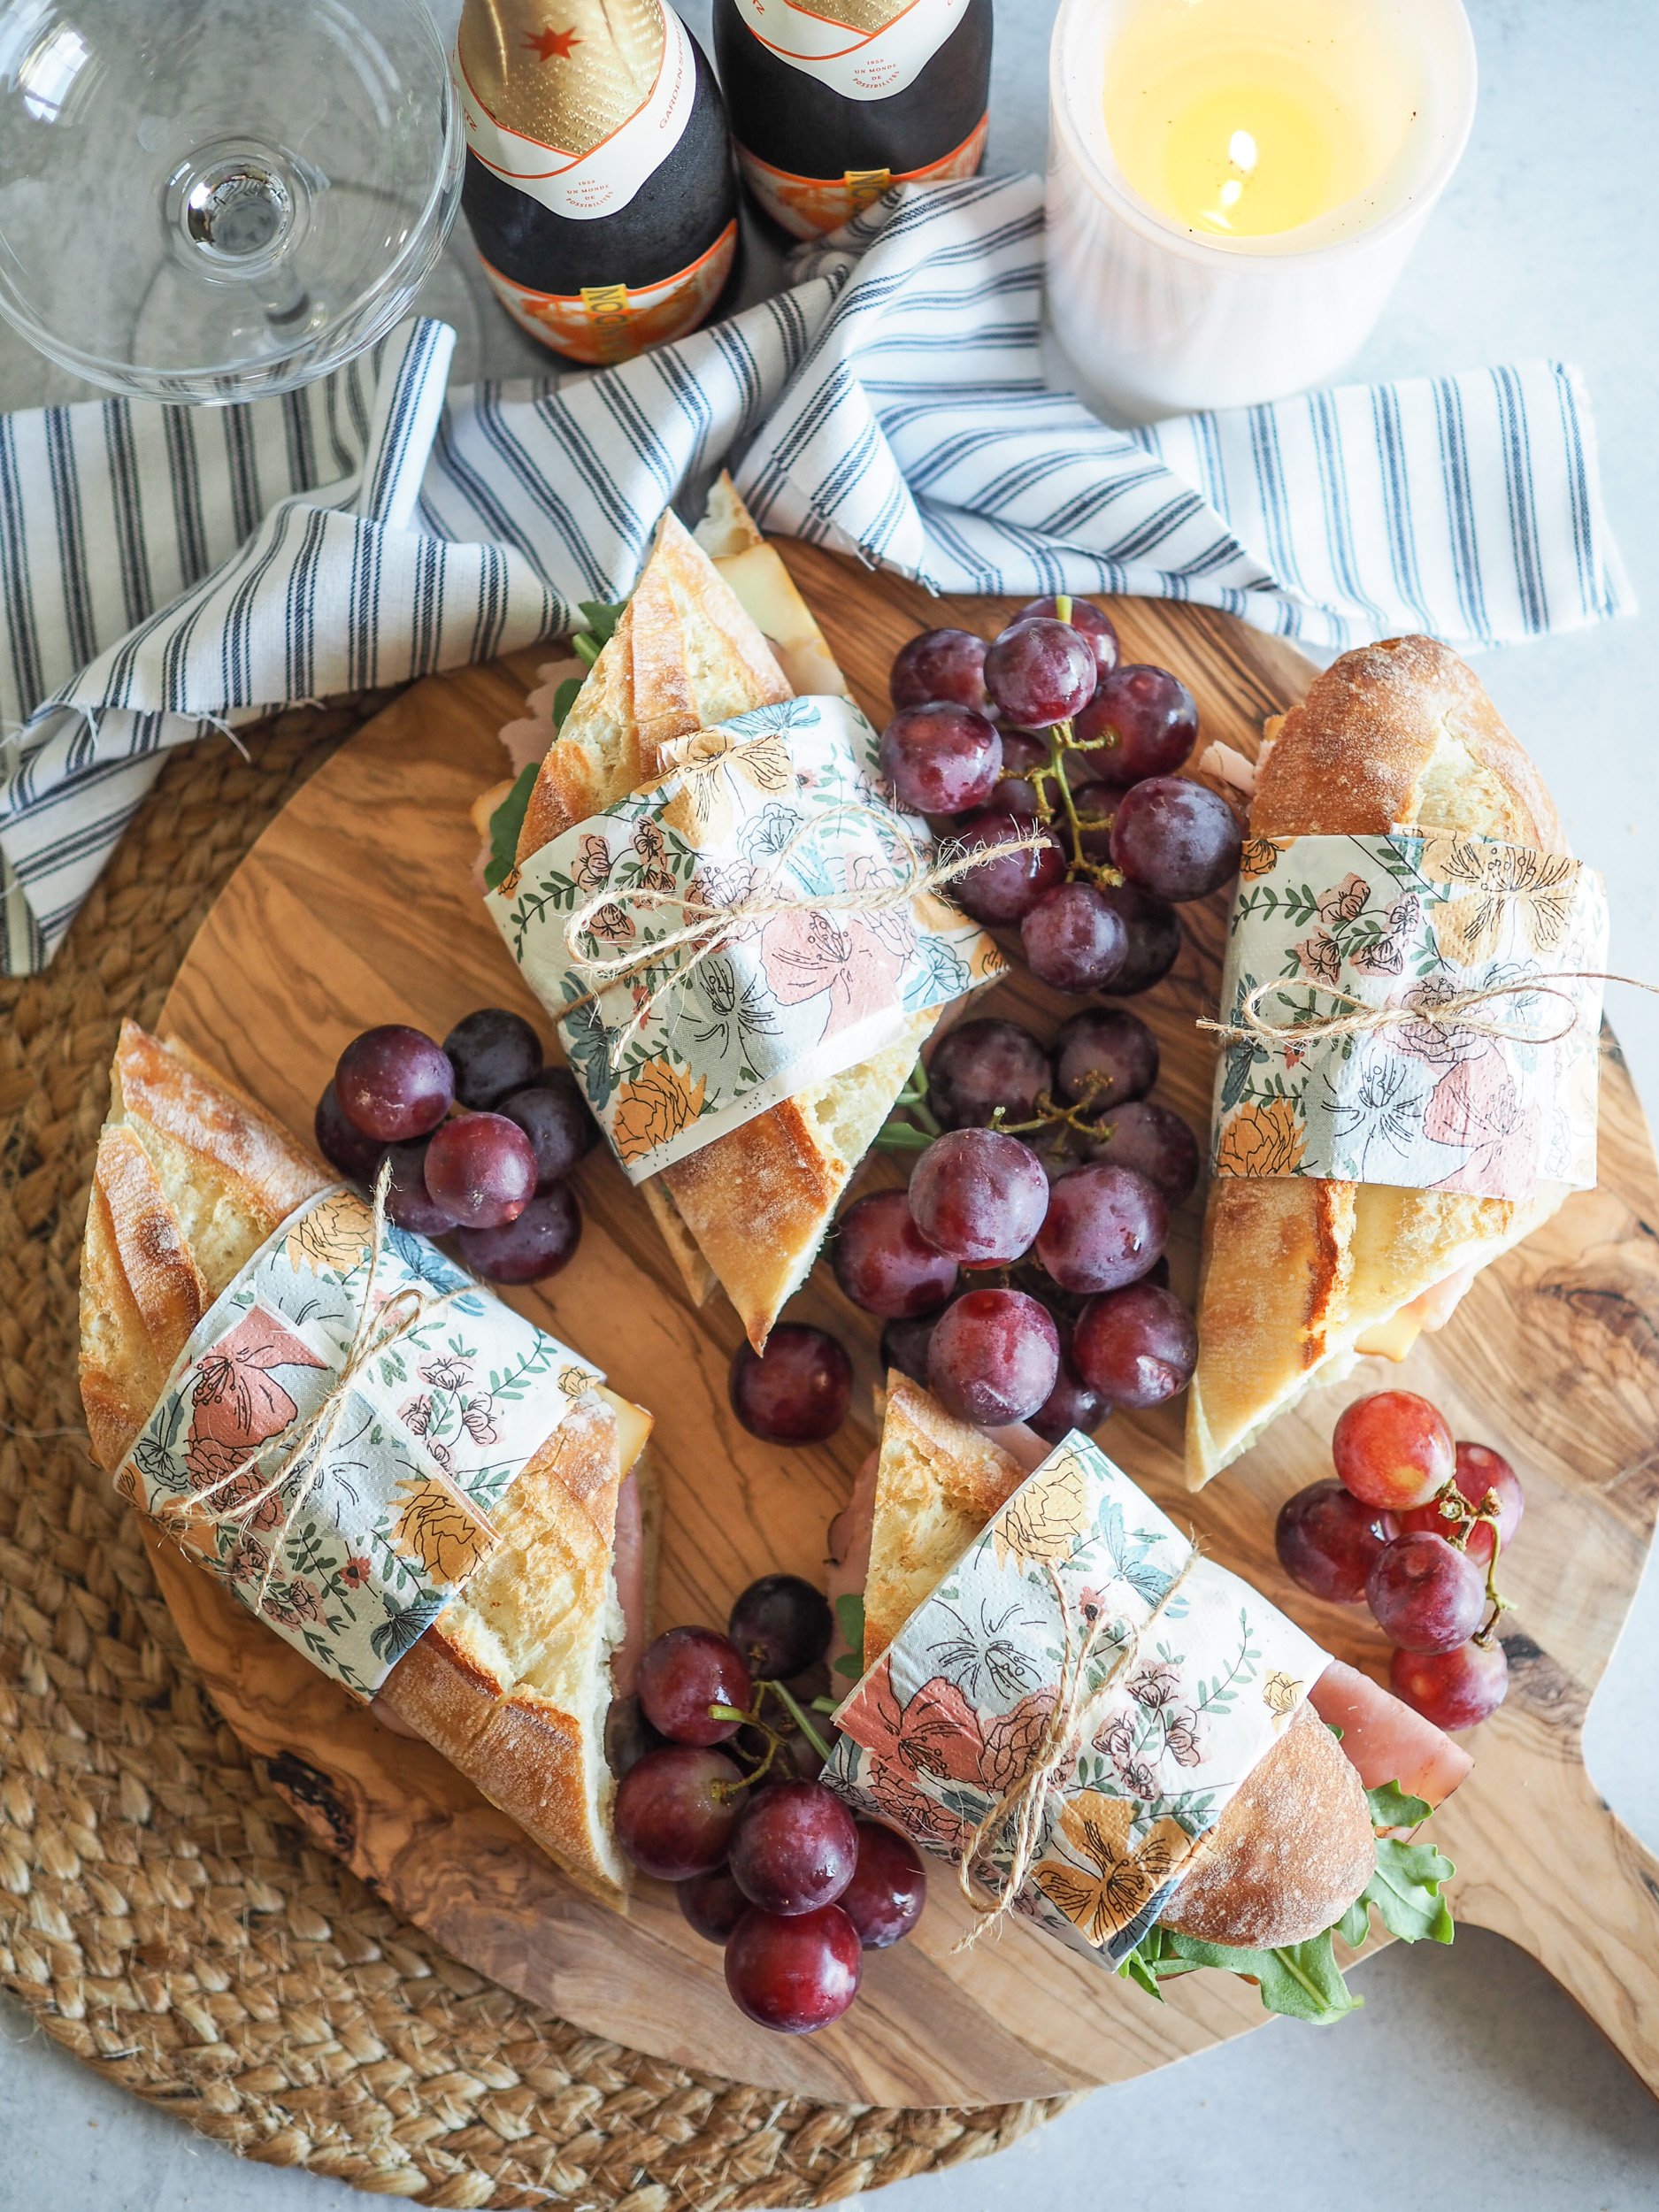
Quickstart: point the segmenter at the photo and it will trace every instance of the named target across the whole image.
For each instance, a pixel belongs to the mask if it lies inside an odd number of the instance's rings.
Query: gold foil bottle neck
[[[457,41],[458,58],[472,96],[503,128],[575,157],[585,154],[613,134],[646,104],[663,63],[667,34],[661,0],[465,0]],[[853,0],[864,8],[881,0]]]
[[[803,11],[845,27],[865,37],[884,29],[909,9],[912,0],[813,0],[809,10]]]

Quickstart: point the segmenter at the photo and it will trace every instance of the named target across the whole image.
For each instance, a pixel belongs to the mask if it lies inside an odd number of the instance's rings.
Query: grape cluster
[[[1276,1546],[1280,1563],[1294,1581],[1317,1597],[1340,1602],[1365,1602],[1393,1645],[1389,1684],[1403,1701],[1443,1729],[1468,1728],[1490,1717],[1507,1695],[1508,1662],[1494,1627],[1507,1603],[1495,1590],[1494,1567],[1522,1520],[1525,1494],[1509,1462],[1485,1445],[1455,1441],[1434,1405],[1414,1393],[1387,1390],[1358,1400],[1340,1416],[1332,1441],[1336,1479],[1310,1485],[1287,1501],[1277,1517]]]
[[[501,1284],[525,1284],[552,1276],[571,1260],[580,1239],[582,1216],[567,1178],[598,1134],[575,1079],[567,1068],[545,1066],[541,1043],[531,1024],[505,1009],[484,1008],[465,1016],[441,1045],[411,1025],[385,1025],[364,1032],[347,1045],[315,1110],[314,1135],[322,1156],[346,1179],[369,1188],[388,1166],[387,1213],[398,1226],[434,1239],[454,1233],[462,1257],[474,1274]]]
[[[1241,839],[1233,809],[1212,790],[1179,774],[1198,735],[1193,694],[1172,672],[1150,665],[1120,664],[1118,636],[1110,618],[1092,602],[1060,595],[1034,600],[989,644],[964,630],[934,629],[908,641],[895,660],[889,685],[895,714],[881,737],[881,764],[900,802],[947,828],[964,856],[1033,838],[1027,849],[998,852],[956,879],[953,895],[972,917],[987,925],[1018,925],[1032,973],[1060,991],[1137,994],[1168,972],[1180,945],[1172,904],[1214,892],[1237,872]]]
[[[1191,1194],[1201,1171],[1198,1140],[1179,1116],[1146,1097],[1158,1078],[1159,1048],[1149,1027],[1127,1010],[1097,1008],[1072,1016],[1047,1048],[1023,1025],[989,1018],[949,1030],[933,1051],[922,1092],[905,1094],[905,1118],[889,1125],[883,1141],[916,1155],[908,1192],[884,1190],[856,1201],[841,1216],[831,1260],[841,1288],[856,1305],[884,1320],[883,1361],[926,1384],[951,1413],[984,1427],[1026,1420],[1047,1440],[1096,1426],[1110,1409],[1149,1408],[1187,1386],[1196,1359],[1193,1317],[1161,1279],[1171,1212]]]
[[[817,1778],[829,1749],[812,1715],[831,1710],[826,1661],[833,1625],[826,1599],[801,1578],[772,1573],[749,1586],[733,1604],[726,1634],[698,1625],[673,1628],[657,1638],[641,1657],[634,1697],[613,1708],[606,1747],[620,1776],[613,1812],[618,1844],[641,1872],[676,1883],[683,1916],[700,1935],[724,1947],[726,1982],[736,2004],[752,2021],[785,2033],[810,2033],[841,2016],[858,1991],[863,1950],[885,1947],[906,1937],[921,1915],[926,1880],[916,1849],[895,1832],[858,1818]]]

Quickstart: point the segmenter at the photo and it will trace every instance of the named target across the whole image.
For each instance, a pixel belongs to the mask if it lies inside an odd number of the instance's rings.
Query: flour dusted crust
[[[664,515],[650,559],[541,765],[517,848],[520,865],[556,835],[657,778],[671,741],[792,695],[792,687],[761,628],[713,562],[670,511]],[[763,1349],[783,1304],[807,1276],[846,1185],[879,1133],[939,1016],[936,1009],[908,1020],[899,1041],[870,1060],[767,1110],[640,1186],[690,1296],[700,1306],[718,1282],[725,1288],[755,1349]],[[761,538],[726,478],[713,495],[703,533],[776,631],[787,630],[791,665],[834,691],[845,684],[772,549]]]
[[[1375,1866],[1375,1841],[1365,1794],[1357,1774],[1328,1730],[1305,1706],[1253,1769],[1196,1853],[1162,1924],[1203,1939],[1248,1948],[1307,1940],[1333,1924],[1369,1881]],[[895,1371],[890,1375],[877,1479],[864,1605],[864,1666],[872,1664],[1025,1477],[1028,1468],[991,1438],[949,1416],[925,1389]]]
[[[1200,1356],[1188,1401],[1186,1468],[1189,1487],[1199,1488],[1244,1450],[1317,1379],[1339,1379],[1362,1354],[1362,1341],[1463,1269],[1487,1265],[1555,1213],[1565,1192],[1547,1185],[1524,1202],[1293,1177],[1215,1179],[1209,1184],[1198,1316]],[[1569,849],[1542,779],[1468,665],[1436,641],[1418,636],[1390,640],[1346,654],[1313,681],[1302,705],[1269,725],[1249,814],[1252,835],[1384,834],[1395,826],[1455,830],[1563,854]]]
[[[500,1544],[392,1672],[376,1701],[437,1748],[540,1843],[578,1884],[614,1904],[624,1903],[628,1872],[608,1831],[612,1784],[603,1752],[611,1655],[625,1627],[611,1568],[618,1498],[624,1475],[615,1412],[603,1394],[579,1402],[526,1466],[497,1514]],[[81,1260],[80,1378],[95,1455],[113,1474],[142,1428],[196,1322],[294,1208],[335,1179],[278,1130],[257,1106],[179,1045],[162,1041],[126,1023],[113,1063],[110,1116],[100,1138]]]

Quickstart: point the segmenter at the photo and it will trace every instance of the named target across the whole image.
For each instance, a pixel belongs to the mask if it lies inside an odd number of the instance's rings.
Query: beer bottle
[[[811,237],[839,227],[896,181],[967,177],[979,169],[985,146],[993,25],[993,0],[714,0],[715,50],[745,181],[765,211],[797,237]]]
[[[515,320],[551,349],[582,364],[613,363],[687,334],[710,313],[731,271],[737,247],[736,191],[722,97],[707,60],[666,0],[465,0],[452,63],[468,138],[462,204],[488,280]]]

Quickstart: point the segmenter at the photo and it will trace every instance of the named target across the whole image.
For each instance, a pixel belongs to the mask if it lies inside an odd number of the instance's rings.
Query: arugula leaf
[[[575,703],[584,680],[579,677],[571,677],[565,680],[556,687],[551,707],[551,714],[556,730],[561,728]]]
[[[1378,1829],[1414,1829],[1429,1817],[1432,1809],[1427,1801],[1404,1792],[1399,1783],[1395,1781],[1368,1790],[1366,1793],[1373,1826]]]
[[[1145,1955],[1149,1939],[1157,1937],[1160,1932],[1155,1926],[1145,1939],[1119,1962],[1117,1971],[1120,1978],[1131,1980],[1158,2001],[1164,2001],[1156,1973],[1151,1959]]]
[[[489,819],[490,855],[485,868],[485,881],[490,889],[497,888],[514,867],[518,838],[540,765],[531,762],[518,773],[509,793],[494,811]]]
[[[610,640],[627,603],[626,599],[614,603],[579,602],[580,610],[586,618],[585,629],[602,646]]]
[[[1166,1931],[1164,1939],[1172,1956],[1198,1966],[1210,1966],[1252,1978],[1258,1983],[1263,2003],[1267,2011],[1326,2025],[1359,2008],[1363,2001],[1349,1992],[1334,1956],[1330,1930],[1305,1943],[1267,1950],[1245,1949],[1208,1943]]]
[[[849,1593],[840,1595],[834,1601],[834,1609],[839,1627],[850,1649],[837,1658],[833,1671],[855,1683],[863,1674],[865,1627],[864,1603],[862,1594]]]
[[[1454,1925],[1449,1909],[1440,1893],[1440,1885],[1455,1873],[1455,1865],[1431,1844],[1407,1844],[1387,1838],[1379,1839],[1377,1869],[1360,1901],[1374,1906],[1389,1932],[1406,1942],[1428,1939],[1448,1945],[1454,1939]]]
[[[1363,1946],[1370,1934],[1370,1911],[1363,1894],[1350,1905],[1336,1924],[1335,1932],[1349,1949],[1357,1951]]]

